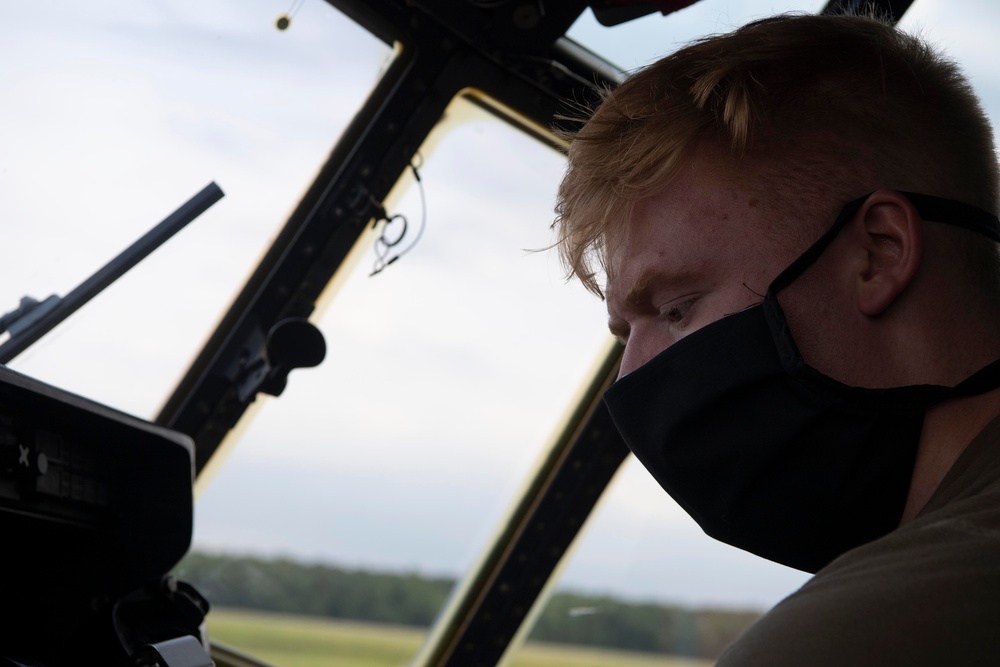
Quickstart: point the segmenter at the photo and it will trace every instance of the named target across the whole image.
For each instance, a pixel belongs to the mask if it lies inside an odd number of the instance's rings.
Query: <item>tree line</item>
[[[281,558],[240,557],[193,552],[184,558],[174,571],[176,578],[194,585],[213,605],[422,627],[432,624],[455,584],[454,579],[343,568],[325,564],[308,564]],[[678,656],[713,659],[748,626],[760,616],[760,612],[717,609],[694,609],[681,606],[623,601],[609,596],[595,596],[559,591],[550,598],[529,636],[529,640],[663,653]]]

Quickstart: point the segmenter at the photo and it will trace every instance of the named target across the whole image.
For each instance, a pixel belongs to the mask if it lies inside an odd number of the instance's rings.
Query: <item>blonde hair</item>
[[[560,255],[568,271],[599,296],[598,269],[608,272],[607,254],[623,239],[634,203],[663,190],[694,151],[707,143],[723,146],[728,164],[723,167],[751,186],[764,188],[781,207],[803,196],[835,210],[849,199],[881,187],[915,191],[958,199],[996,213],[998,172],[991,127],[971,87],[955,65],[920,40],[870,16],[784,15],[751,23],[731,33],[702,39],[634,74],[615,90],[610,90],[580,130],[570,136],[568,168],[558,192],[556,225]]]

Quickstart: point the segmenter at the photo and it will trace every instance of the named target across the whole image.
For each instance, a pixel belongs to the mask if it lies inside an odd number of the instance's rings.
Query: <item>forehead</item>
[[[653,271],[685,273],[704,272],[745,274],[759,264],[770,264],[766,260],[777,251],[768,230],[772,222],[760,195],[751,189],[701,169],[687,169],[657,194],[637,202],[617,242],[609,248],[607,293],[609,302],[622,299],[641,277]]]

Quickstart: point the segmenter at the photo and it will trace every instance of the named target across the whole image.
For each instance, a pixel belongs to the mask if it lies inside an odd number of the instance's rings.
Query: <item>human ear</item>
[[[887,190],[879,190],[872,194],[856,215],[860,217],[860,239],[865,255],[863,268],[858,279],[858,304],[862,313],[871,317],[881,315],[910,284],[921,262],[923,238],[922,218],[913,205],[906,197],[898,192]]]

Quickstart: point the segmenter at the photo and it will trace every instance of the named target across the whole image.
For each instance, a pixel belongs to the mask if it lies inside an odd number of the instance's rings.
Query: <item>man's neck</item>
[[[952,466],[968,445],[995,416],[1000,415],[1000,388],[981,395],[948,401],[928,409],[924,422],[909,491],[900,526],[914,519],[929,501]]]

